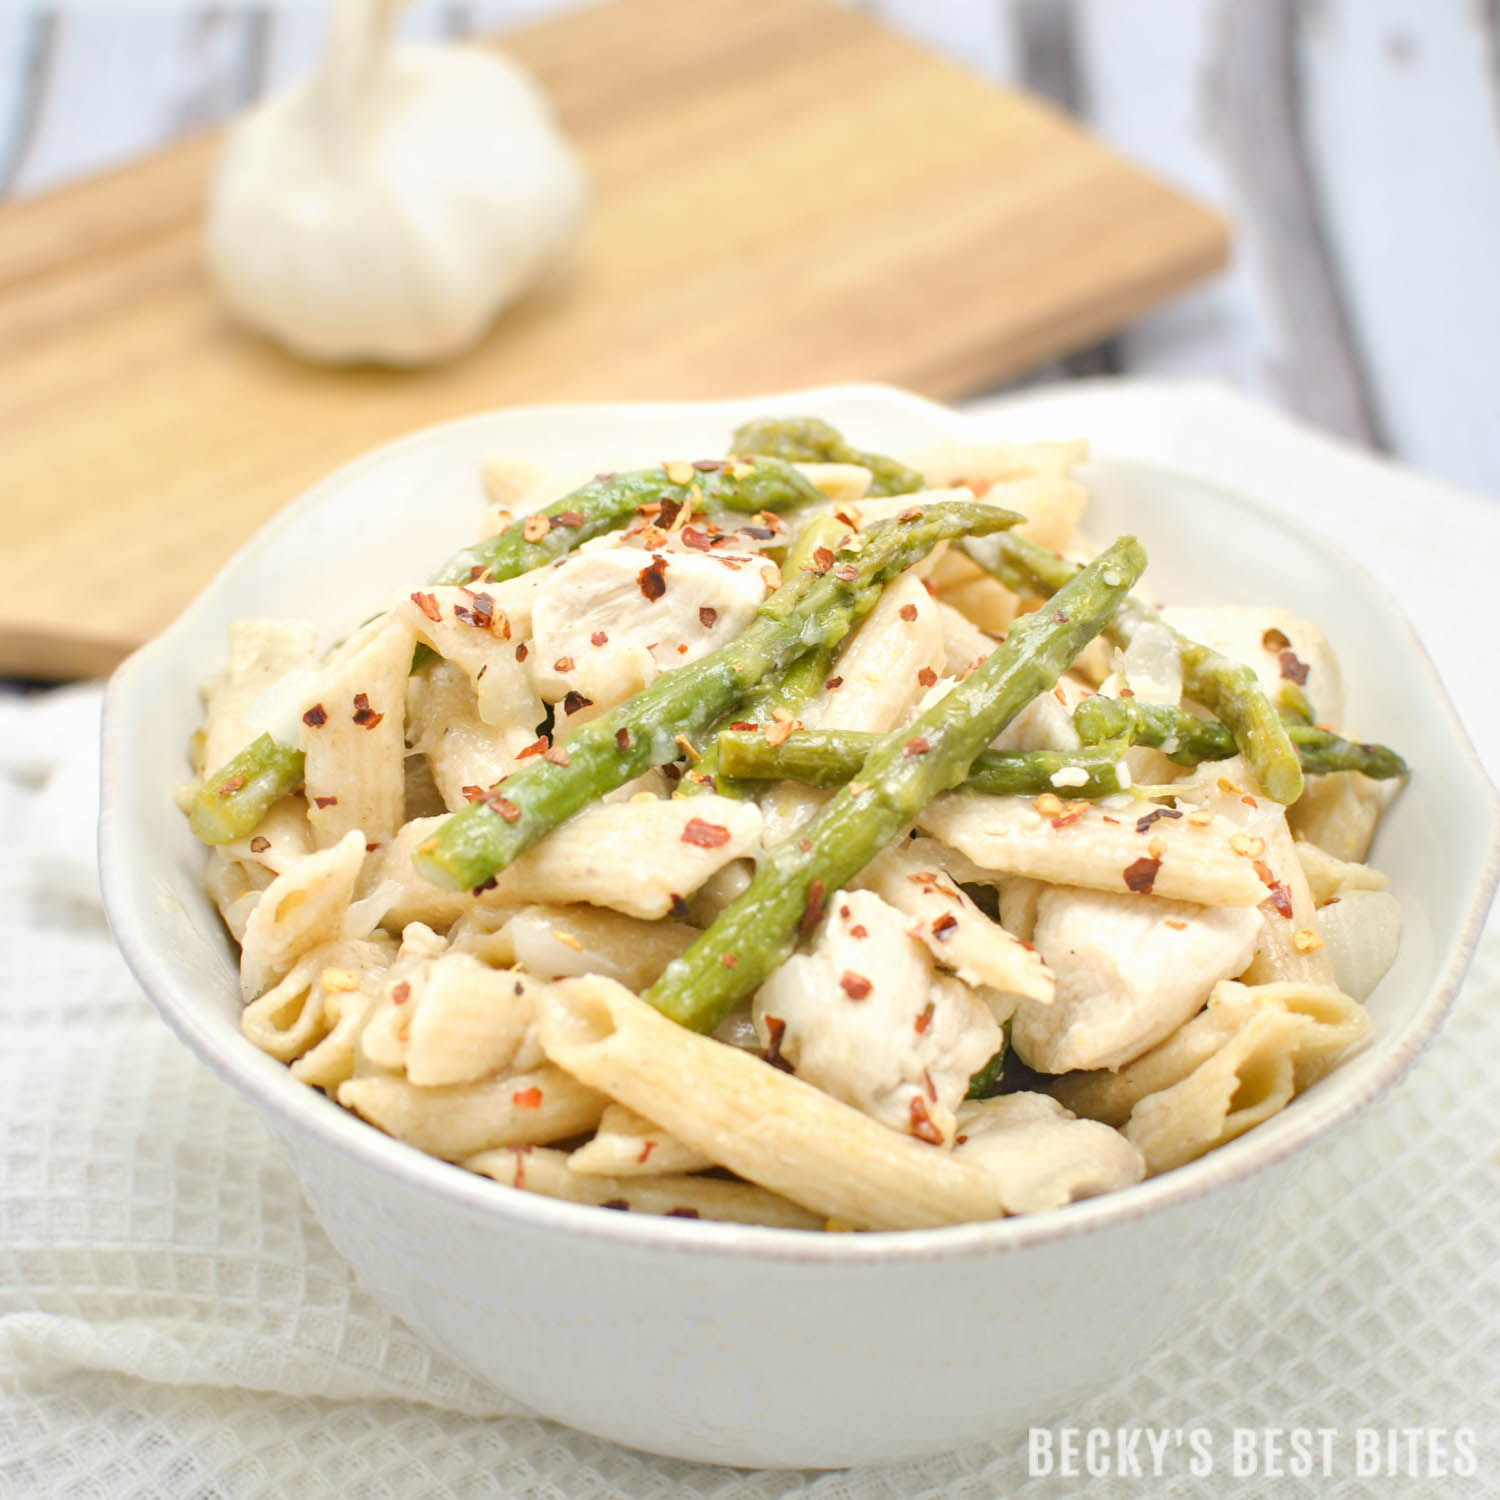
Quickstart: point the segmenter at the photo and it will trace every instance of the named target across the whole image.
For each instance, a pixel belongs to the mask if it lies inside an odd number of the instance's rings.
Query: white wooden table
[[[1338,435],[1391,452],[1428,471],[1500,498],[1500,0],[853,0],[888,23],[998,79],[1021,82],[1063,103],[1122,151],[1229,213],[1238,227],[1230,271],[1101,346],[1028,377],[1039,381],[1112,371],[1216,377],[1272,400]],[[53,7],[0,0],[0,196],[34,194],[222,118],[309,68],[321,42],[325,0],[210,6],[191,0],[96,0]],[[502,30],[581,0],[417,0],[402,23],[413,35]]]

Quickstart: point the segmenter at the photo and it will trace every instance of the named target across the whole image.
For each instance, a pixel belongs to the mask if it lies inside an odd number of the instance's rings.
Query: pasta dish
[[[810,416],[755,420],[726,435],[725,454],[588,477],[492,458],[477,541],[406,587],[327,650],[299,619],[243,620],[230,628],[228,661],[207,685],[182,808],[208,849],[206,885],[240,951],[244,1035],[305,1083],[399,1140],[511,1187],[606,1208],[813,1230],[902,1230],[1053,1209],[1183,1165],[1269,1118],[1336,1064],[1370,1027],[1363,1003],[1396,956],[1401,914],[1367,855],[1381,814],[1407,773],[1395,751],[1347,736],[1339,661],[1319,626],[1275,607],[1148,604],[1141,543],[1088,535],[1084,443],[958,443],[898,458],[860,451]]]

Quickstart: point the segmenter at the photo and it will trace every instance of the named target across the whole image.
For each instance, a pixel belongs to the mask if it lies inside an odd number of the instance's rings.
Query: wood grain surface
[[[1043,102],[997,90],[852,11],[817,0],[622,0],[512,34],[506,44],[542,81],[592,171],[598,202],[579,254],[462,361],[421,374],[309,368],[229,324],[199,268],[199,218],[215,140],[199,136],[112,173],[0,209],[0,481],[7,543],[0,566],[0,672],[61,676],[100,671],[170,618],[260,520],[338,462],[405,430],[476,409],[523,402],[743,393],[846,378],[886,379],[942,398],[982,389],[1027,364],[1087,343],[1222,261],[1223,221],[1118,159]]]

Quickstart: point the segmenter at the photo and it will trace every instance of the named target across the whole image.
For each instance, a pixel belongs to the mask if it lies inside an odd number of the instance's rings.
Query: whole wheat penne
[[[461,1163],[468,1169],[514,1187],[563,1200],[651,1214],[801,1229],[821,1229],[825,1223],[818,1215],[750,1183],[678,1174],[649,1177],[616,1177],[580,1174],[572,1169],[567,1153],[540,1147],[517,1146],[479,1153]]]
[[[950,1154],[894,1132],[847,1105],[737,1049],[681,1028],[614,982],[592,977],[559,982],[545,996],[539,1039],[552,1061],[619,1102],[650,1115],[684,1142],[730,1170],[817,1213],[857,1228],[886,1229],[939,1225],[1001,1216],[998,1190],[985,1172],[956,1161]]]
[[[1235,852],[1229,840],[1241,830],[1226,819],[1212,816],[1200,824],[1142,802],[1118,812],[1097,804],[1063,802],[1060,798],[997,797],[961,789],[938,796],[917,817],[917,827],[957,850],[990,875],[1024,875],[1048,882],[1116,892],[1133,891],[1208,905],[1253,906],[1265,899],[1268,890],[1248,860]]]
[[[402,824],[405,777],[404,719],[407,681],[415,640],[412,628],[399,614],[380,615],[358,631],[329,657],[315,679],[302,718],[301,734],[309,821],[317,847],[328,848],[355,828],[363,832],[367,841],[376,842],[395,832]]]
[[[301,1057],[325,1036],[345,1009],[345,996],[373,997],[391,960],[393,945],[384,939],[340,941],[323,944],[301,957],[284,979],[246,1006],[241,1017],[241,1032],[256,1045],[285,1063]]]
[[[570,1155],[568,1160],[571,1171],[596,1176],[638,1177],[701,1171],[715,1165],[707,1156],[683,1143],[654,1123],[623,1105],[612,1102],[606,1109],[594,1136]]]
[[[1038,951],[984,915],[947,872],[942,860],[942,846],[928,838],[900,843],[868,866],[859,882],[914,921],[910,932],[927,947],[935,961],[972,986],[987,986],[1008,996],[1024,996],[1043,1004],[1051,1003],[1056,990],[1055,978]]]
[[[607,1101],[604,1096],[557,1067],[543,1064],[532,1070],[465,1084],[425,1088],[393,1075],[359,1075],[338,1086],[338,1102],[398,1139],[445,1160],[460,1161],[479,1152],[507,1145],[546,1144],[583,1134],[596,1126]]]
[[[206,687],[202,750],[203,772],[211,773],[224,765],[261,734],[265,726],[248,722],[245,716],[258,697],[285,675],[313,665],[316,635],[311,625],[300,620],[266,619],[232,622],[228,628],[229,657],[225,669]]]

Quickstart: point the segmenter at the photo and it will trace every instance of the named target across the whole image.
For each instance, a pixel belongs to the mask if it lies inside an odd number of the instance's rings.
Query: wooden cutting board
[[[102,672],[171,619],[263,518],[335,465],[413,427],[488,407],[550,400],[721,396],[848,379],[882,379],[940,398],[957,397],[1101,336],[1223,261],[1227,235],[1221,220],[1117,158],[1043,102],[994,88],[829,0],[619,0],[506,36],[505,45],[543,84],[591,170],[597,201],[579,254],[566,272],[504,317],[479,349],[451,365],[420,373],[310,368],[231,325],[214,299],[199,262],[199,220],[217,139],[195,138],[121,170],[0,211],[0,673],[59,678]]]

